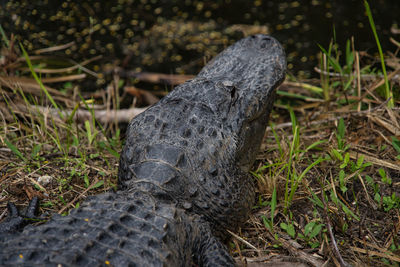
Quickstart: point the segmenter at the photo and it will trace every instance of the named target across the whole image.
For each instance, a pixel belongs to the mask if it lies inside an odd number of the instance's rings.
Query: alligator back
[[[60,262],[66,266],[95,266],[100,265],[123,266],[188,266],[191,261],[191,250],[192,242],[189,236],[190,231],[196,231],[188,222],[183,212],[170,205],[156,202],[154,198],[143,193],[125,194],[116,194],[108,193],[89,198],[79,209],[73,210],[69,216],[53,216],[48,223],[35,227],[27,226],[21,235],[10,234],[0,236],[1,249],[0,258],[2,265],[24,264],[33,265],[55,265]]]

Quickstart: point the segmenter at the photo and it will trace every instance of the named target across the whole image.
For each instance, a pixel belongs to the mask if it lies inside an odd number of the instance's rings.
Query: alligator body
[[[67,216],[53,216],[49,222],[39,226],[26,226],[23,231],[0,234],[0,265],[84,266],[190,266],[194,263],[200,266],[234,266],[234,261],[219,240],[226,238],[225,229],[236,230],[247,218],[254,199],[254,185],[247,172],[254,160],[262,139],[273,102],[275,89],[284,79],[286,64],[283,49],[274,38],[264,35],[255,35],[241,40],[229,47],[204,67],[197,77],[179,86],[155,105],[133,119],[128,128],[126,144],[121,154],[118,191],[90,197]]]

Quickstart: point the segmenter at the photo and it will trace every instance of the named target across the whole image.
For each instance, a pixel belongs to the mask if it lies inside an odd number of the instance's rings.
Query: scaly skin
[[[254,200],[254,185],[248,171],[254,160],[262,140],[273,101],[276,87],[284,80],[286,65],[285,56],[281,45],[274,39],[265,35],[256,35],[241,40],[225,50],[203,68],[196,78],[181,85],[156,104],[132,120],[128,128],[126,144],[121,154],[119,174],[119,192],[99,195],[86,200],[81,207],[65,217],[54,216],[50,221],[37,227],[26,226],[22,233],[13,233],[6,229],[16,226],[6,222],[0,229],[9,233],[0,234],[0,264],[44,265],[87,266],[103,265],[126,266],[189,266],[193,263],[203,266],[233,266],[234,262],[218,238],[226,238],[225,229],[236,230],[247,218]]]

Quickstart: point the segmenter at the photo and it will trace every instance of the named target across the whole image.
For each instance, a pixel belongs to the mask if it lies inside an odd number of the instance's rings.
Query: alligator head
[[[263,138],[270,111],[273,105],[275,90],[284,80],[286,69],[286,59],[284,51],[278,41],[269,36],[260,34],[251,36],[243,39],[229,47],[205,66],[197,77],[217,81],[219,90],[212,87],[204,87],[204,100],[223,120],[225,130],[229,129],[236,142],[234,154],[236,158],[236,162],[244,171],[248,171],[253,163]]]

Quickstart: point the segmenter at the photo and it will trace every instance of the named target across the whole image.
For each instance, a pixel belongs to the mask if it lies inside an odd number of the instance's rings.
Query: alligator
[[[121,153],[118,177],[118,190],[89,197],[76,209],[66,216],[55,215],[46,223],[36,226],[28,225],[18,231],[17,227],[33,216],[34,204],[30,205],[25,215],[19,213],[13,205],[9,205],[9,218],[0,225],[0,265],[44,266],[234,266],[235,262],[223,244],[229,237],[227,229],[235,231],[247,220],[255,198],[255,183],[249,172],[262,141],[276,90],[285,77],[286,61],[283,49],[277,40],[267,35],[254,35],[240,40],[220,53],[201,70],[197,77],[180,85],[154,105],[133,119],[128,126],[126,143]]]

